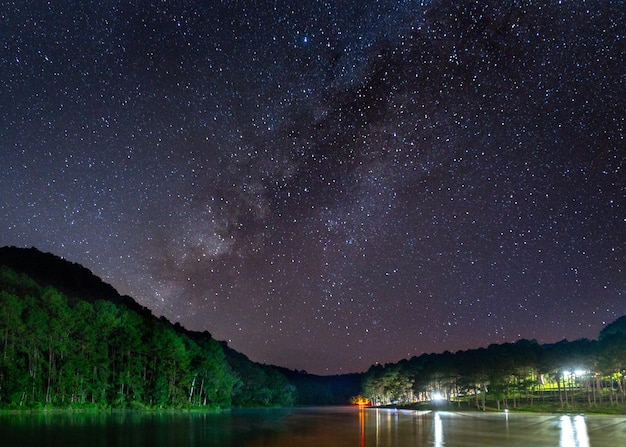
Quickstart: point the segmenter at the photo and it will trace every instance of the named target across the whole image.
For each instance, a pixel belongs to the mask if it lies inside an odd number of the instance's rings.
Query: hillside
[[[214,339],[208,331],[200,332],[188,331],[182,326],[154,316],[151,311],[128,296],[122,296],[112,287],[83,266],[33,248],[0,247],[0,336],[4,354],[0,364],[0,375],[4,382],[0,389],[0,407],[91,405],[100,407],[271,406],[279,405],[344,404],[359,391],[362,375],[356,374],[324,377],[253,362],[245,355]],[[76,386],[75,379],[88,386],[67,395],[67,387]],[[208,397],[206,389],[208,382],[223,389]],[[84,361],[78,370],[72,355],[82,356]],[[155,366],[170,364],[169,375]],[[101,357],[85,355],[85,351],[99,351]],[[111,319],[113,327],[102,327],[103,321]],[[135,367],[121,370],[118,366],[133,363]],[[171,357],[178,351],[179,358]]]
[[[0,251],[0,408],[186,408],[190,407],[225,408],[233,406],[272,406],[345,404],[360,392],[373,402],[386,404],[429,400],[440,393],[448,400],[484,408],[490,399],[498,406],[541,400],[565,409],[568,405],[584,405],[591,408],[626,404],[626,315],[601,329],[597,341],[584,339],[547,344],[526,340],[453,353],[427,354],[389,364],[372,366],[367,373],[332,376],[319,376],[275,366],[255,363],[245,355],[214,339],[209,332],[194,332],[156,316],[127,296],[120,296],[113,288],[82,266],[32,248],[2,247]]]
[[[2,349],[0,360],[0,407],[11,408],[79,407],[116,408],[161,408],[290,405],[296,402],[296,390],[276,368],[257,364],[212,338],[210,332],[192,332],[163,318],[159,318],[127,296],[120,296],[114,289],[82,266],[34,249],[3,247],[0,251],[0,345]]]

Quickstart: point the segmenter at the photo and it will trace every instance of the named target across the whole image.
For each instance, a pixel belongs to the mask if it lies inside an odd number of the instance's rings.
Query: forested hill
[[[551,399],[562,407],[569,405],[626,405],[626,315],[601,330],[597,340],[584,339],[543,345],[527,340],[454,353],[426,354],[386,365],[373,365],[367,373],[336,376],[318,376],[269,365],[261,365],[213,338],[209,332],[192,332],[155,315],[129,297],[121,295],[84,267],[34,249],[0,247],[0,408],[225,408],[233,406],[270,406],[343,404],[360,392],[372,402],[384,404],[430,399],[440,394],[449,400],[471,402],[484,409],[490,398],[499,406],[524,400]]]
[[[600,330],[597,340],[581,339],[571,341],[563,340],[556,343],[541,344],[533,340],[520,340],[514,343],[493,344],[486,347],[453,353],[425,354],[390,364],[372,366],[363,378],[362,394],[375,404],[408,403],[440,399],[454,402],[456,407],[473,406],[484,409],[488,406],[514,408],[521,404],[527,408],[539,403],[542,411],[564,411],[571,408],[585,409],[589,411],[609,408],[623,414],[626,403],[626,316],[622,316]]]
[[[87,268],[59,257],[50,253],[45,253],[34,248],[0,247],[0,265],[4,265],[19,273],[23,273],[42,286],[51,286],[62,293],[72,301],[81,300],[92,302],[99,299],[109,300],[117,304],[126,304],[132,307],[142,307],[130,297],[126,296],[122,297],[112,286],[104,282]]]
[[[297,390],[276,367],[258,364],[214,339],[208,332],[192,332],[155,315],[129,297],[119,295],[114,289],[82,266],[34,249],[2,247],[0,254],[0,408],[88,407],[103,408],[160,408],[289,405],[296,403]]]

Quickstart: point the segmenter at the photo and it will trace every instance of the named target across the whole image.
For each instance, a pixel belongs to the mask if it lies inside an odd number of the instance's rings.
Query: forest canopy
[[[602,329],[597,340],[580,339],[571,342],[566,340],[543,345],[534,340],[520,340],[514,343],[492,344],[487,347],[452,353],[426,354],[392,364],[372,366],[363,378],[362,396],[375,405],[444,401],[459,406],[473,407],[484,410],[489,405],[499,408],[516,408],[521,405],[527,408],[539,403],[546,409],[566,409],[576,407],[598,408],[605,407],[626,406],[626,317],[622,317]]]
[[[367,372],[334,376],[319,376],[270,365],[259,364],[212,337],[209,332],[192,332],[155,315],[129,297],[122,296],[84,267],[34,249],[2,247],[0,251],[0,408],[30,409],[35,408],[228,408],[232,406],[271,406],[347,404],[350,400],[381,405],[423,402],[439,399],[484,409],[489,401],[498,407],[515,408],[520,402],[550,401],[563,408],[581,404],[589,406],[626,406],[626,315],[601,330],[597,340],[582,339],[542,345],[533,340],[523,340],[453,353],[426,354],[386,365],[373,365]]]
[[[234,370],[226,356],[224,346],[207,332],[191,332],[162,318],[156,318],[146,309],[129,300],[89,299],[68,298],[53,286],[42,287],[25,274],[19,274],[5,266],[0,266],[0,407],[10,408],[83,407],[108,408],[182,408],[186,407],[227,408],[233,405],[292,405],[295,401],[295,388],[274,368],[258,365],[240,354],[236,360],[238,371]]]

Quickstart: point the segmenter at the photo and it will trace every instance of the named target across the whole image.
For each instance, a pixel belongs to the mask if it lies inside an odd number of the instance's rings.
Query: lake
[[[282,446],[313,447],[328,446],[349,447],[431,446],[436,447],[477,446],[546,446],[575,447],[626,446],[626,418],[613,416],[553,415],[465,412],[424,412],[348,407],[328,408],[241,409],[220,413],[178,412],[132,412],[17,414],[0,414],[0,447],[85,446],[93,447],[108,446],[194,447],[199,446],[241,447]]]

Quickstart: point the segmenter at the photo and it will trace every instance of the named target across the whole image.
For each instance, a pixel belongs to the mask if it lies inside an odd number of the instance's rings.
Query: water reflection
[[[359,410],[360,447],[385,447],[403,445],[443,447],[447,445],[518,446],[527,446],[530,441],[533,445],[569,447],[591,447],[586,418],[581,415],[571,416],[527,415],[511,414],[507,411],[502,413],[474,413],[435,411],[431,412],[373,409]]]
[[[435,447],[442,447],[443,445],[443,426],[441,418],[438,412],[435,412],[434,419],[434,443]]]
[[[359,409],[359,437],[361,447],[383,447],[404,445],[444,447],[442,418],[437,412],[390,409]]]
[[[561,432],[560,447],[590,447],[585,417],[581,415],[571,416],[565,415],[560,418]]]
[[[95,414],[0,414],[0,446],[41,447],[85,447],[133,447],[147,445],[154,447],[316,447],[322,446],[345,447],[443,447],[470,446],[493,447],[581,447],[619,445],[626,446],[626,417],[535,414],[429,411],[341,408],[266,409],[244,409],[221,413],[153,412],[107,412]]]
[[[365,446],[365,409],[362,407],[360,407],[359,415],[360,435],[360,446],[363,447]]]

